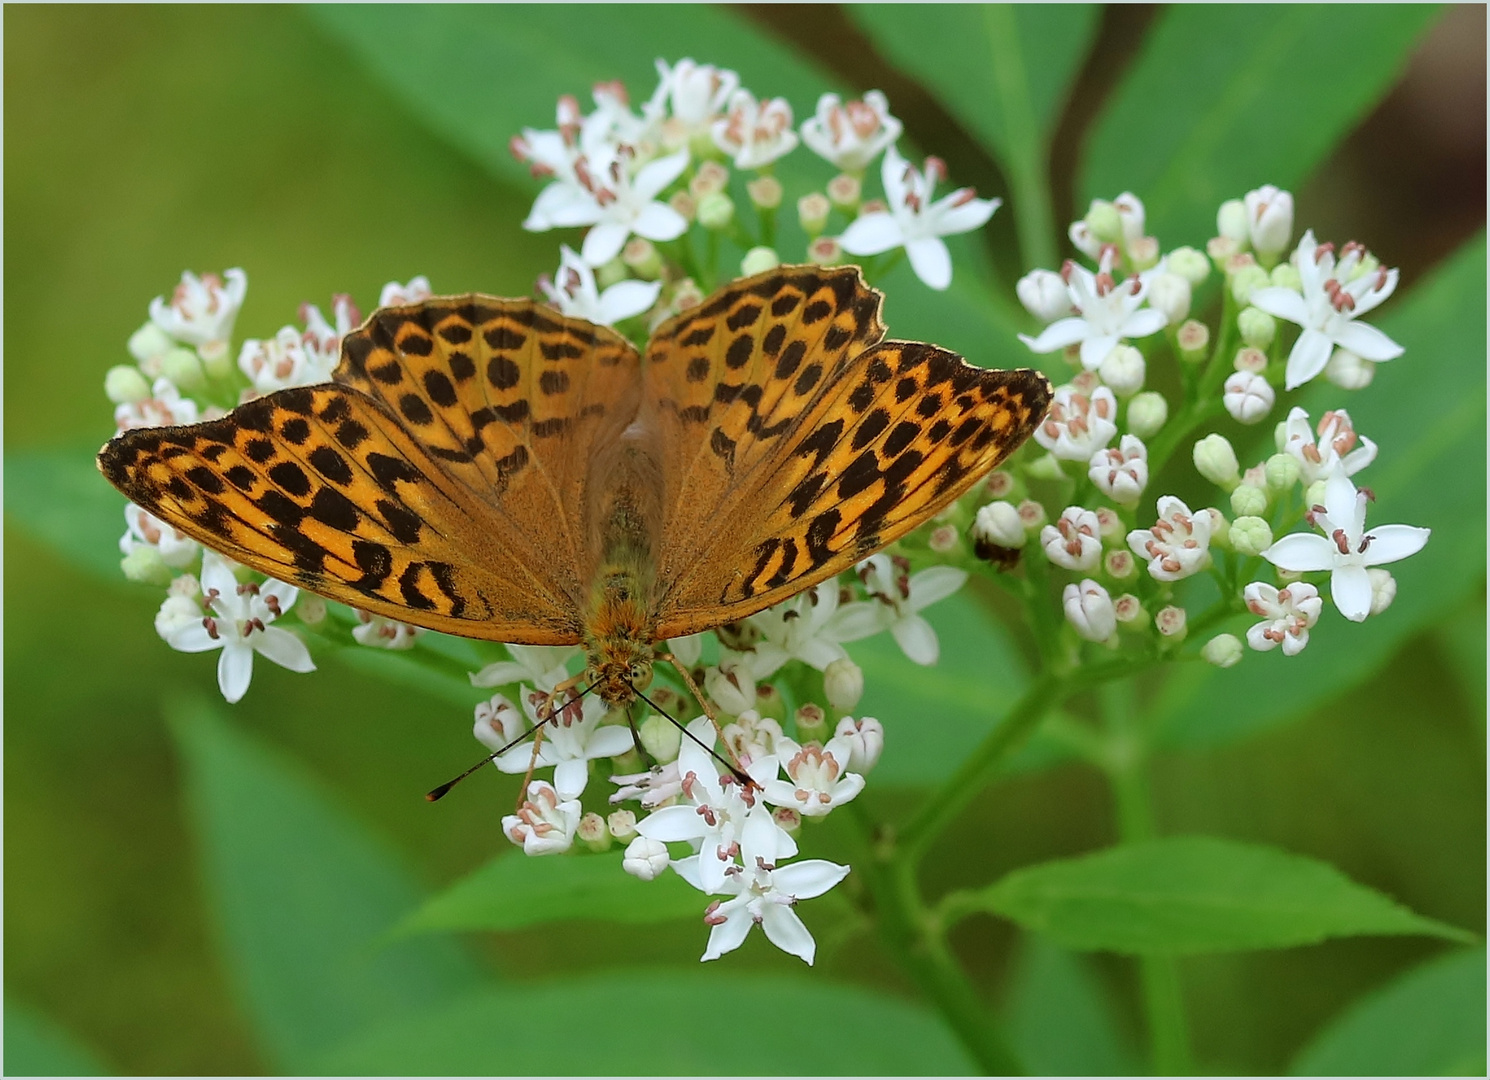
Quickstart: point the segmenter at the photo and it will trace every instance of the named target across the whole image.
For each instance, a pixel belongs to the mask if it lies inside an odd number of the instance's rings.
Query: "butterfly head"
[[[644,691],[650,686],[653,676],[653,651],[651,646],[632,641],[621,640],[601,643],[591,655],[586,677],[591,681],[595,693],[612,708],[622,707],[634,700],[638,691]]]

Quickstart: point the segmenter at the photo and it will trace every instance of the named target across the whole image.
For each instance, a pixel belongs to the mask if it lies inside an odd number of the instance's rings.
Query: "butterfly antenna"
[[[633,692],[658,713],[675,725],[685,736],[694,742],[718,762],[727,768],[737,781],[747,788],[759,788],[758,784],[736,764],[722,757],[719,753],[696,737],[686,726],[630,683],[628,683]]]
[[[533,731],[525,731],[498,749],[494,751],[451,780],[429,791],[424,797],[431,803],[440,800],[457,784],[488,763],[492,762],[529,737]],[[591,688],[587,687],[571,697],[560,708],[552,710],[539,726],[555,722],[563,709],[576,702],[582,700]]]

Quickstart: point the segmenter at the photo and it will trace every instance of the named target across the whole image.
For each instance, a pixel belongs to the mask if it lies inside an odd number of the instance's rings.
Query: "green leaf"
[[[1340,936],[1422,934],[1464,941],[1474,939],[1467,932],[1416,914],[1378,892],[1354,882],[1328,864],[1268,847],[1199,836],[1167,838],[1117,847],[1075,858],[1056,861],[1014,871],[981,893],[986,908],[1070,948],[1150,955],[1177,955],[1297,946]]]
[[[1324,1027],[1298,1056],[1290,1072],[1294,1075],[1486,1075],[1486,953],[1484,948],[1454,952],[1417,967],[1360,1000]]]
[[[527,857],[517,852],[503,854],[425,903],[400,924],[399,931],[468,930],[511,930],[574,918],[634,924],[658,923],[686,918],[700,920],[709,899],[672,873],[646,883],[621,870],[619,854]]]
[[[938,1075],[970,1073],[973,1065],[942,1022],[927,1011],[886,994],[805,977],[761,976],[719,967],[696,972],[632,972],[581,977],[474,996],[409,1021],[374,1030],[334,1051],[320,1062],[320,1071],[333,1074],[564,1075],[711,1075],[734,1072],[804,1075]],[[739,1023],[760,1025],[759,1037],[731,1032]]]
[[[1199,246],[1214,233],[1219,204],[1266,182],[1295,189],[1392,86],[1419,36],[1440,12],[1435,6],[1373,5],[1351,10],[1349,19],[1330,5],[1174,5],[1158,17],[1136,62],[1105,108],[1088,141],[1079,188],[1086,198],[1112,198],[1124,190],[1136,193],[1146,204],[1149,231],[1170,246],[1183,243]],[[1348,70],[1321,58],[1326,43],[1329,56],[1348,57]]]
[[[7,1000],[4,1007],[4,1071],[9,1076],[94,1076],[112,1075],[113,1071],[105,1067],[93,1052],[71,1033],[43,1014]]]
[[[1346,622],[1329,604],[1301,657],[1249,653],[1242,664],[1224,671],[1198,664],[1172,677],[1153,710],[1163,741],[1169,745],[1215,745],[1285,724],[1374,675],[1410,637],[1441,624],[1444,615],[1478,594],[1484,574],[1486,249],[1483,235],[1463,248],[1379,325],[1407,350],[1403,358],[1378,366],[1375,381],[1366,390],[1350,395],[1318,379],[1301,403],[1314,417],[1347,403],[1356,428],[1380,444],[1379,459],[1355,478],[1378,496],[1368,511],[1368,523],[1403,523],[1430,527],[1434,532],[1424,553],[1389,566],[1400,587],[1391,608],[1359,625]]]
[[[125,500],[101,475],[94,463],[97,445],[7,451],[4,464],[5,504],[7,523],[48,546],[79,569],[111,582],[121,583],[119,539],[125,531],[124,512]]]
[[[1007,1004],[1008,1030],[1022,1061],[1031,1075],[1137,1075],[1139,1067],[1120,1032],[1111,1002],[1095,974],[1081,957],[1056,946],[1038,934],[1024,935],[1015,962]]]
[[[419,903],[420,891],[394,855],[297,765],[221,719],[214,710],[200,703],[177,705],[168,711],[186,770],[187,807],[198,839],[208,895],[221,948],[237,994],[271,1059],[287,1072],[305,1071],[313,1055],[361,1030],[393,1020],[481,985],[477,971],[451,939],[406,940],[385,948],[376,939]]]

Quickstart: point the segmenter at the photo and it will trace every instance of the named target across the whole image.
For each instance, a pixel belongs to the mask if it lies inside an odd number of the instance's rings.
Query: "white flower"
[[[1118,448],[1099,449],[1090,457],[1088,475],[1101,492],[1118,503],[1130,505],[1137,502],[1146,487],[1148,480],[1147,450],[1141,439],[1134,435],[1123,435]]]
[[[1144,337],[1163,329],[1166,324],[1165,314],[1155,309],[1142,307],[1157,268],[1144,271],[1120,283],[1113,278],[1111,270],[1117,254],[1115,247],[1103,247],[1096,275],[1068,259],[1060,274],[1066,281],[1070,303],[1076,314],[1052,323],[1036,339],[1022,334],[1018,338],[1035,353],[1049,353],[1080,343],[1081,363],[1086,370],[1096,370],[1108,354],[1122,339]]]
[[[721,657],[720,663],[704,672],[704,691],[723,713],[732,716],[739,716],[756,707],[756,681],[753,674],[750,656]]]
[[[704,920],[712,929],[703,960],[715,959],[741,945],[753,925],[760,925],[769,940],[779,948],[812,964],[816,943],[792,908],[797,901],[822,895],[845,877],[850,868],[822,860],[808,860],[787,866],[778,866],[780,859],[796,852],[789,836],[775,824],[762,805],[753,812],[741,837],[740,847],[744,866],[733,866],[717,885],[708,885],[699,871],[708,863],[700,855],[673,863],[679,875],[704,892],[727,895],[730,899],[710,904]]]
[[[678,638],[669,639],[668,644],[671,653],[676,660],[684,666],[691,668],[698,664],[701,657],[704,634],[702,632]]]
[[[226,270],[222,278],[210,273],[200,277],[188,271],[184,273],[168,304],[163,297],[156,297],[150,304],[150,317],[157,327],[176,340],[196,347],[205,358],[225,353],[235,320],[246,293],[246,276],[240,268]]]
[[[513,843],[522,846],[526,855],[532,856],[564,852],[570,848],[582,813],[580,802],[576,799],[562,800],[553,786],[542,781],[533,781],[528,785],[527,799],[514,815],[503,816],[502,830]]]
[[[733,71],[695,62],[685,57],[670,68],[662,59],[655,60],[660,81],[652,99],[644,108],[644,113],[657,118],[670,106],[671,115],[663,127],[668,146],[685,146],[693,136],[710,135],[715,120],[720,116],[739,85],[739,76]]]
[[[858,773],[867,774],[879,760],[884,746],[884,731],[882,723],[873,717],[854,718],[848,715],[839,721],[835,729],[835,739],[848,739],[849,756],[846,765]]]
[[[1368,361],[1383,362],[1399,356],[1405,350],[1376,328],[1354,321],[1390,297],[1398,282],[1398,270],[1381,267],[1374,272],[1355,274],[1367,252],[1360,244],[1347,243],[1337,264],[1332,244],[1318,245],[1311,230],[1301,240],[1292,259],[1301,278],[1302,295],[1290,289],[1273,286],[1256,290],[1249,299],[1252,305],[1276,317],[1296,323],[1303,328],[1290,353],[1286,366],[1285,389],[1291,390],[1313,379],[1324,369],[1336,344]]]
[[[1101,362],[1098,369],[1098,374],[1103,383],[1116,394],[1127,399],[1142,389],[1146,375],[1146,363],[1141,352],[1132,346],[1119,344],[1113,348]]]
[[[1063,316],[1071,313],[1071,302],[1066,283],[1059,274],[1049,270],[1034,269],[1016,283],[1016,295],[1025,308],[1041,322],[1048,324]]]
[[[327,321],[316,305],[302,304],[301,316],[307,326],[303,332],[292,326],[285,326],[270,340],[249,339],[244,341],[238,360],[239,369],[250,379],[259,394],[267,394],[287,387],[313,385],[329,381],[339,359],[341,340],[360,320],[360,314],[348,295],[339,295],[333,298],[334,325]]]
[[[1335,385],[1348,390],[1357,390],[1365,388],[1374,380],[1375,364],[1363,359],[1347,349],[1336,348],[1333,352],[1324,372],[1326,379]]]
[[[643,836],[636,836],[628,845],[623,856],[622,867],[624,871],[644,881],[655,880],[668,867],[670,860],[666,846],[660,842]]]
[[[1041,531],[1041,544],[1050,561],[1063,568],[1080,571],[1089,571],[1095,568],[1101,558],[1100,526],[1096,513],[1078,506],[1066,507],[1054,524],[1044,526]]]
[[[927,158],[923,171],[916,171],[892,145],[887,148],[882,168],[882,179],[889,210],[862,212],[839,239],[844,251],[859,256],[874,255],[903,246],[916,275],[929,287],[945,291],[952,279],[951,257],[941,237],[976,230],[988,221],[1001,201],[976,199],[973,187],[962,188],[932,203],[934,185],[946,176],[946,166],[937,158]]]
[[[779,97],[760,102],[747,90],[739,89],[731,96],[726,115],[712,124],[711,132],[715,145],[732,157],[735,167],[741,169],[760,169],[795,149],[799,140],[793,128],[792,110],[786,100]]]
[[[127,529],[119,544],[121,554],[128,556],[138,546],[154,547],[167,567],[183,569],[194,560],[201,549],[196,541],[133,503],[127,503],[124,512]]]
[[[294,587],[271,579],[262,585],[240,584],[227,564],[213,551],[205,550],[200,581],[209,614],[192,623],[173,626],[165,639],[172,648],[185,652],[201,652],[221,648],[218,669],[219,688],[227,702],[234,703],[241,699],[250,685],[254,652],[292,671],[303,673],[316,670],[305,643],[289,631],[269,625],[292,606],[299,591]]]
[[[779,758],[790,781],[773,776],[763,782],[764,798],[774,805],[788,807],[807,817],[824,816],[834,808],[853,800],[865,786],[862,775],[845,771],[852,752],[852,739],[836,735],[825,747],[812,742],[804,747],[787,738],[779,739]]]
[[[569,678],[566,664],[579,650],[577,646],[529,646],[514,644],[504,644],[512,660],[491,663],[469,676],[472,685],[478,687],[496,687],[529,680],[546,692],[552,692],[557,685]]]
[[[1177,325],[1183,322],[1189,314],[1192,300],[1192,291],[1188,279],[1180,275],[1161,268],[1161,272],[1153,278],[1148,298],[1150,306],[1163,314],[1170,325]]]
[[[520,702],[533,728],[544,725],[535,759],[532,741],[521,743],[493,760],[497,768],[506,773],[526,773],[530,767],[555,766],[553,786],[562,799],[578,799],[588,783],[588,762],[593,759],[620,756],[633,748],[634,740],[628,727],[621,725],[604,725],[600,723],[609,709],[596,695],[587,695],[580,704],[569,701],[559,705],[548,693],[530,691],[525,685],[520,693]]]
[[[824,672],[824,693],[830,706],[835,710],[842,711],[854,708],[862,697],[864,689],[864,674],[862,669],[849,657],[834,661]]]
[[[616,257],[632,233],[656,242],[675,239],[687,230],[687,219],[657,197],[684,172],[689,160],[687,149],[647,163],[632,177],[627,167],[629,148],[619,147],[576,158],[573,181],[557,180],[541,192],[523,227],[530,231],[544,231],[553,227],[593,226],[586,235],[580,254],[590,266],[602,266]]]
[[[1211,533],[1211,516],[1203,511],[1194,515],[1185,504],[1173,496],[1163,496],[1157,502],[1158,522],[1150,529],[1130,531],[1126,539],[1135,556],[1148,559],[1150,576],[1160,581],[1175,581],[1191,575],[1208,564]]]
[[[474,711],[473,735],[493,752],[505,751],[510,743],[526,731],[527,725],[523,714],[503,695],[497,694],[487,701],[478,703]]]
[[[142,401],[121,403],[115,409],[114,416],[118,433],[136,428],[175,425],[194,424],[200,419],[199,409],[195,401],[182,397],[178,388],[168,378],[160,377],[155,380],[151,390],[152,396]]]
[[[854,641],[888,629],[907,657],[918,665],[935,664],[940,652],[934,628],[918,613],[928,606],[955,593],[968,579],[967,571],[948,566],[933,566],[910,576],[908,562],[881,553],[859,563],[858,571],[870,596],[869,600],[845,605],[835,622],[839,641]]]
[[[561,262],[556,281],[549,280],[546,276],[539,279],[538,286],[553,305],[566,315],[583,319],[599,325],[610,326],[648,310],[655,304],[662,287],[661,281],[647,282],[629,279],[614,283],[602,292],[598,291],[593,269],[565,244],[561,249]]]
[[[1251,424],[1259,422],[1267,416],[1275,402],[1275,391],[1262,375],[1239,370],[1229,376],[1224,383],[1223,394],[1223,405],[1230,415],[1243,424]]]
[[[769,717],[761,717],[757,710],[750,708],[739,713],[732,722],[723,726],[722,733],[725,744],[742,766],[748,768],[761,759],[777,754],[777,744],[783,740],[783,731],[778,721]]]
[[[203,610],[199,599],[171,593],[163,602],[154,619],[154,628],[162,640],[169,642],[174,635],[187,627],[200,624],[203,617]]]
[[[1374,567],[1367,570],[1372,589],[1372,597],[1369,615],[1379,615],[1389,607],[1395,598],[1397,588],[1395,580],[1389,571]]]
[[[361,645],[395,651],[403,651],[413,648],[422,629],[402,622],[358,609],[359,624],[352,629],[353,638]]]
[[[1113,389],[1103,386],[1097,388],[1088,396],[1070,385],[1056,389],[1047,417],[1034,432],[1035,441],[1059,459],[1088,462],[1096,452],[1107,446],[1117,432],[1117,403]]]
[[[1249,628],[1246,635],[1249,646],[1256,651],[1268,651],[1280,645],[1285,656],[1294,656],[1308,644],[1310,628],[1317,622],[1322,610],[1322,602],[1315,587],[1305,582],[1295,582],[1280,590],[1265,583],[1252,582],[1242,592],[1249,611],[1265,620]]]
[[[430,298],[433,294],[428,278],[421,275],[410,279],[405,285],[395,281],[386,283],[381,290],[378,303],[379,308],[414,304]]]
[[[1016,506],[1004,500],[998,500],[980,508],[975,516],[972,528],[972,535],[976,543],[1011,549],[1023,547],[1028,537]]]
[[[708,717],[699,717],[687,726],[692,737],[683,741],[677,761],[684,803],[657,809],[636,825],[640,835],[662,842],[688,841],[700,845],[693,878],[688,879],[707,892],[720,890],[739,850],[740,836],[748,817],[754,812],[770,821],[770,814],[751,789],[745,788],[731,776],[720,777],[717,764],[706,748],[713,746],[716,737]],[[779,761],[770,755],[753,764],[747,771],[759,783],[777,774]],[[796,843],[782,832],[778,851],[787,858],[796,854]]]
[[[1065,586],[1062,598],[1065,615],[1081,637],[1087,640],[1100,643],[1109,641],[1115,633],[1117,624],[1115,610],[1109,594],[1100,584],[1090,579],[1084,579],[1079,583],[1070,583]]]
[[[1248,192],[1244,198],[1249,236],[1252,248],[1261,255],[1276,256],[1287,249],[1293,226],[1293,198],[1290,193],[1269,184]]]
[[[678,762],[674,760],[665,765],[657,766],[644,773],[610,777],[611,781],[618,785],[618,790],[608,798],[613,805],[633,798],[639,800],[643,808],[650,810],[679,795],[682,789],[681,779],[678,769]]]
[[[886,96],[878,90],[871,90],[860,100],[843,105],[838,94],[826,93],[819,98],[814,116],[804,121],[799,130],[807,147],[843,172],[861,173],[878,154],[897,140],[902,130],[902,123],[889,113]]]
[[[1338,467],[1351,477],[1376,459],[1377,445],[1366,437],[1357,435],[1346,410],[1327,411],[1319,422],[1317,444],[1306,411],[1294,406],[1285,422],[1283,450],[1298,462],[1300,475],[1306,488],[1316,481],[1327,478]]]
[[[1326,482],[1324,507],[1315,507],[1306,516],[1324,535],[1297,533],[1284,536],[1261,554],[1281,570],[1302,573],[1330,570],[1331,574],[1331,599],[1341,614],[1351,621],[1362,622],[1370,612],[1373,589],[1367,568],[1397,561],[1419,552],[1429,539],[1430,529],[1401,525],[1377,526],[1366,532],[1365,515],[1369,495],[1357,490],[1342,467],[1333,471]]]
[[[763,639],[757,643],[750,657],[751,670],[756,680],[766,680],[791,659],[800,660],[821,671],[834,661],[847,655],[839,642],[848,639],[835,632],[834,617],[840,606],[836,581],[821,586],[816,586],[749,618],[749,622],[761,632]]]

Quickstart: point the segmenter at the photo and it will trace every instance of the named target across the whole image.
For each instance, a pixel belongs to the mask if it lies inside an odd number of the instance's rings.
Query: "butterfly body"
[[[1039,372],[982,370],[935,346],[884,340],[879,296],[853,268],[783,267],[734,283],[658,327],[643,355],[614,332],[533,303],[471,294],[378,311],[345,339],[333,382],[275,392],[202,424],[126,431],[101,449],[98,467],[129,499],[192,537],[261,572],[386,617],[462,636],[525,644],[584,645],[597,694],[613,705],[625,704],[649,681],[656,643],[738,621],[854,565],[935,514],[1017,447],[1043,418],[1052,391]]]

